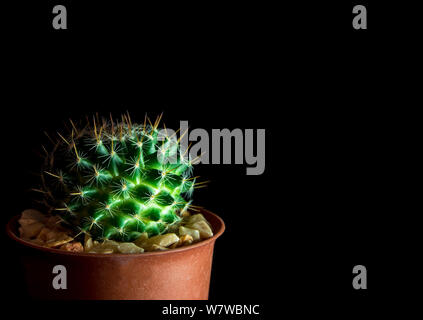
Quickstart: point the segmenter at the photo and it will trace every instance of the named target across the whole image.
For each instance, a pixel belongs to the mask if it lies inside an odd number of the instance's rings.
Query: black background
[[[416,27],[412,18],[413,9],[406,5],[325,2],[270,5],[255,3],[212,4],[184,3],[141,5],[119,2],[91,2],[61,1],[53,3],[18,5],[4,8],[2,85],[3,135],[1,151],[4,171],[2,218],[5,224],[8,218],[31,206],[31,193],[26,192],[36,183],[37,153],[45,139],[42,131],[56,132],[69,118],[78,119],[94,112],[117,115],[128,110],[134,120],[142,121],[145,112],[154,117],[163,111],[166,126],[178,128],[179,120],[188,120],[191,128],[266,128],[266,170],[262,176],[246,176],[246,165],[199,165],[195,172],[212,181],[208,187],[195,192],[195,202],[219,214],[226,221],[227,231],[216,243],[210,298],[215,303],[262,303],[265,314],[299,307],[295,312],[331,311],[336,305],[348,314],[409,293],[418,284],[414,276],[417,233],[413,232],[417,211],[413,205],[418,193],[412,184],[417,183],[416,155],[420,145],[413,142],[417,136],[418,120],[415,113],[419,100],[413,100],[420,85]],[[8,301],[26,301],[13,249],[8,249],[4,262],[6,269],[3,289],[8,293]],[[359,263],[368,268],[368,291],[357,291],[352,288],[352,267]],[[354,30],[351,25],[354,4],[367,4],[369,30]],[[54,4],[65,4],[68,11],[68,30],[54,30],[51,25]],[[158,314],[157,304],[145,302],[141,305],[153,315]],[[118,304],[113,304],[114,311],[122,307]],[[136,311],[140,304],[131,306]]]

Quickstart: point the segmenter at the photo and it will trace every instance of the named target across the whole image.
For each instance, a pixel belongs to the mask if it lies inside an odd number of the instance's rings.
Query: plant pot
[[[149,252],[138,254],[97,254],[68,252],[62,250],[40,247],[24,241],[18,237],[18,216],[12,217],[7,226],[7,235],[18,243],[18,253],[24,267],[29,296],[39,299],[134,300],[203,300],[208,299],[213,251],[216,239],[224,232],[225,226],[223,220],[216,215],[206,210],[201,212],[210,223],[214,233],[213,237],[191,245],[165,251]],[[53,273],[53,268],[57,265],[62,265],[66,267],[67,281],[67,289],[54,289],[52,283],[57,274]]]

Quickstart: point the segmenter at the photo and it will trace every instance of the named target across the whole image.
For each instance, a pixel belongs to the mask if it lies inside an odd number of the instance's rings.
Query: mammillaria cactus
[[[188,158],[187,151],[182,149],[175,133],[167,135],[167,129],[158,130],[161,116],[153,123],[146,117],[143,124],[132,124],[129,115],[123,115],[120,121],[102,119],[95,117],[82,128],[78,128],[73,123],[67,134],[59,133],[52,151],[47,153],[42,175],[42,186],[40,190],[45,196],[45,203],[55,212],[74,230],[75,234],[88,234],[94,239],[100,240],[133,241],[145,231],[150,236],[164,233],[173,225],[181,221],[181,214],[191,206],[190,198],[195,187],[195,177],[191,177],[193,160]]]

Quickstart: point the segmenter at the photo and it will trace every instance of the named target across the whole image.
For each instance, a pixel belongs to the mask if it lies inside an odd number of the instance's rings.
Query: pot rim
[[[8,222],[6,226],[6,233],[11,239],[23,245],[40,251],[59,254],[59,255],[85,257],[98,258],[131,257],[147,257],[177,253],[193,249],[210,244],[220,237],[225,230],[225,223],[219,216],[205,209],[201,209],[201,212],[214,217],[218,222],[218,226],[217,231],[212,237],[190,245],[168,250],[150,252],[136,253],[118,253],[108,254],[96,253],[74,252],[40,246],[26,241],[17,236],[13,230],[13,225],[19,219],[19,215],[13,216]]]

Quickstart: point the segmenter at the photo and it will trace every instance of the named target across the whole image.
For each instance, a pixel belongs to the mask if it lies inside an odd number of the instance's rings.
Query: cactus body
[[[104,121],[100,125],[98,119],[83,129],[77,129],[74,125],[68,135],[59,134],[60,139],[46,160],[46,165],[42,175],[44,193],[47,195],[46,200],[52,210],[60,214],[64,221],[74,228],[76,234],[87,233],[95,239],[113,239],[119,241],[133,241],[143,232],[147,232],[150,236],[165,232],[169,227],[180,220],[180,214],[191,205],[189,199],[194,188],[195,181],[190,176],[192,169],[192,163],[183,156],[176,138],[163,133],[157,129],[159,120],[152,124],[135,125],[130,122],[129,117],[124,116],[122,122]]]

